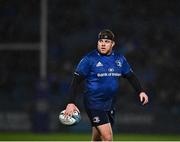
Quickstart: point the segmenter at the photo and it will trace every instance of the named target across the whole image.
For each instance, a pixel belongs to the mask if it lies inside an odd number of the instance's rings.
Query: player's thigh
[[[102,140],[103,140],[107,141],[112,140],[112,126],[111,128],[112,118],[111,119],[110,115],[109,111],[97,110],[90,109],[90,110],[88,109],[87,111],[89,119],[90,119],[92,126],[93,127],[94,127],[98,130],[96,131],[95,130],[94,128],[94,132],[98,132],[99,132],[100,135]],[[98,133],[93,133],[96,134]]]
[[[105,123],[107,124],[100,125],[96,127],[101,136],[102,140],[107,140],[105,141],[112,140],[113,136],[112,128],[110,123]]]
[[[101,141],[101,137],[100,133],[96,127],[92,127],[92,141]]]

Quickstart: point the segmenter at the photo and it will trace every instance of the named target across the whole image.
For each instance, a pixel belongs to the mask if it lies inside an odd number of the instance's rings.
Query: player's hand
[[[76,105],[72,103],[69,103],[66,107],[64,115],[67,116],[71,116],[72,115],[74,111],[76,111],[80,112]]]
[[[142,103],[144,105],[148,103],[148,95],[144,92],[142,92],[139,94],[140,100]]]

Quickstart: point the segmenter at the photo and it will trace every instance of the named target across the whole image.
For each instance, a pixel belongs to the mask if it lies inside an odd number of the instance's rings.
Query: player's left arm
[[[134,74],[131,70],[128,74],[124,75],[124,79],[125,77],[130,83],[132,85],[136,92],[139,96],[139,98],[143,105],[147,104],[148,102],[148,96],[144,91],[140,83],[135,74]]]

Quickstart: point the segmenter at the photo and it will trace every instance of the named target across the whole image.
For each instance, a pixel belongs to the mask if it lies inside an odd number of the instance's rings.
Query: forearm
[[[72,81],[69,89],[68,98],[68,103],[74,103],[75,104],[76,99],[78,91],[79,86],[80,84],[84,79],[85,78],[76,73],[74,73]]]
[[[139,93],[144,91],[143,90],[143,89],[139,81],[136,76],[133,72],[132,72],[128,74],[123,77],[126,78],[133,87],[135,90],[138,95]]]

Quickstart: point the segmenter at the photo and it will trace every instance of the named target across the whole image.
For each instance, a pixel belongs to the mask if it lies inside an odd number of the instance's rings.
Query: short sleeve
[[[124,56],[122,56],[122,63],[123,61],[122,68],[122,73],[123,75],[127,75],[128,73],[133,72],[132,69]]]
[[[85,56],[85,57],[81,59],[81,60],[77,66],[75,72],[76,73],[85,77],[88,75],[90,69],[90,65],[88,57]]]

